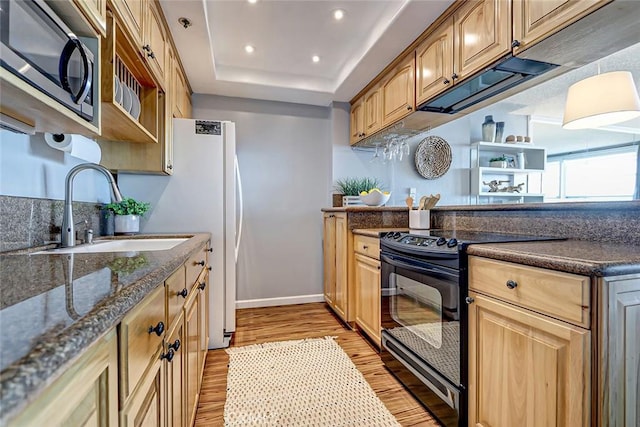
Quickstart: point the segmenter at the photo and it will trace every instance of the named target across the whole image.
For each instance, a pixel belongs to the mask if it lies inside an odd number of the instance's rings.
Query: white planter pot
[[[139,232],[139,226],[140,216],[136,215],[115,215],[115,234],[134,234]]]
[[[507,168],[507,162],[505,161],[493,161],[491,162],[490,163],[490,167],[501,168]]]

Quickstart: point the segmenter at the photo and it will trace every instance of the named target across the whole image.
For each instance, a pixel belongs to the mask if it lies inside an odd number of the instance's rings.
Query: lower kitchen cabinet
[[[198,292],[194,292],[190,296],[185,306],[185,315],[184,319],[185,325],[185,375],[186,383],[185,387],[186,393],[186,417],[188,426],[193,425],[196,413],[199,394],[199,383],[201,370],[199,364],[200,350],[200,320],[198,316],[199,304]]]
[[[354,235],[355,285],[355,296],[356,300],[355,309],[355,321],[358,328],[366,334],[379,348],[381,344],[381,321],[380,316],[381,294],[381,265],[379,259],[379,239],[367,236]]]
[[[469,353],[468,374],[469,426],[501,427],[520,426],[586,426],[590,424],[592,391],[591,378],[591,333],[589,329],[590,297],[590,281],[588,277],[471,256],[469,260],[469,330],[468,335]]]
[[[198,297],[198,302],[200,325],[200,342],[198,363],[200,368],[199,378],[201,383],[205,365],[209,342],[209,288],[209,271],[208,269],[203,272],[203,274],[197,285],[199,290]]]
[[[121,412],[121,427],[134,427],[145,426],[163,427],[167,425],[165,422],[165,379],[163,365],[160,352],[158,352],[154,358],[147,373],[140,382],[138,387]]]
[[[470,297],[474,299],[469,308],[469,426],[503,427],[514,426],[584,426],[589,424],[590,412],[590,331],[475,293],[470,291]]]
[[[325,269],[324,284],[325,300],[334,311],[346,322],[352,321],[348,308],[348,280],[347,223],[347,218],[346,213],[325,213],[323,217],[324,225],[324,251]]]
[[[165,348],[165,371],[167,387],[167,400],[166,404],[167,414],[167,422],[169,426],[181,426],[185,425],[185,394],[184,389],[185,385],[184,370],[184,317],[181,312],[175,322],[175,326],[173,331],[169,334]],[[168,358],[166,354],[172,354]]]
[[[32,403],[18,416],[10,422],[8,426],[79,426],[114,427],[118,425],[118,384],[117,337],[114,329],[91,348],[66,372],[58,379],[37,399]]]

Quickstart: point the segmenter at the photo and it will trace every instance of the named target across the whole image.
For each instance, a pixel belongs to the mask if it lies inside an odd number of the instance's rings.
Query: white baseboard
[[[244,300],[240,300],[236,301],[236,309],[250,308],[267,307],[283,305],[288,305],[308,303],[319,302],[324,302],[324,294],[317,294],[315,295],[306,295],[286,297],[260,299]]]

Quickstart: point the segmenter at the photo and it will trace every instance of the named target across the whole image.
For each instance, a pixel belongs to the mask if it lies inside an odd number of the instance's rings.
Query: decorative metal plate
[[[415,154],[415,163],[418,173],[426,179],[435,179],[441,177],[449,170],[452,160],[451,147],[443,138],[436,136],[429,136],[422,140],[419,144]]]

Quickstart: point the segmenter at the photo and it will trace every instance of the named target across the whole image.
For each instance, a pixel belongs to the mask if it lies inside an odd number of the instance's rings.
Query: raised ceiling
[[[160,0],[193,92],[199,93],[282,101],[327,106],[333,101],[348,101],[427,28],[453,1],[449,0],[258,0],[254,5],[245,0]],[[342,9],[345,14],[342,20],[336,21],[331,14],[335,9]],[[178,21],[182,17],[188,18],[193,25],[185,29]],[[244,49],[248,43],[256,50],[250,55]],[[315,54],[321,59],[316,64],[311,59]]]

